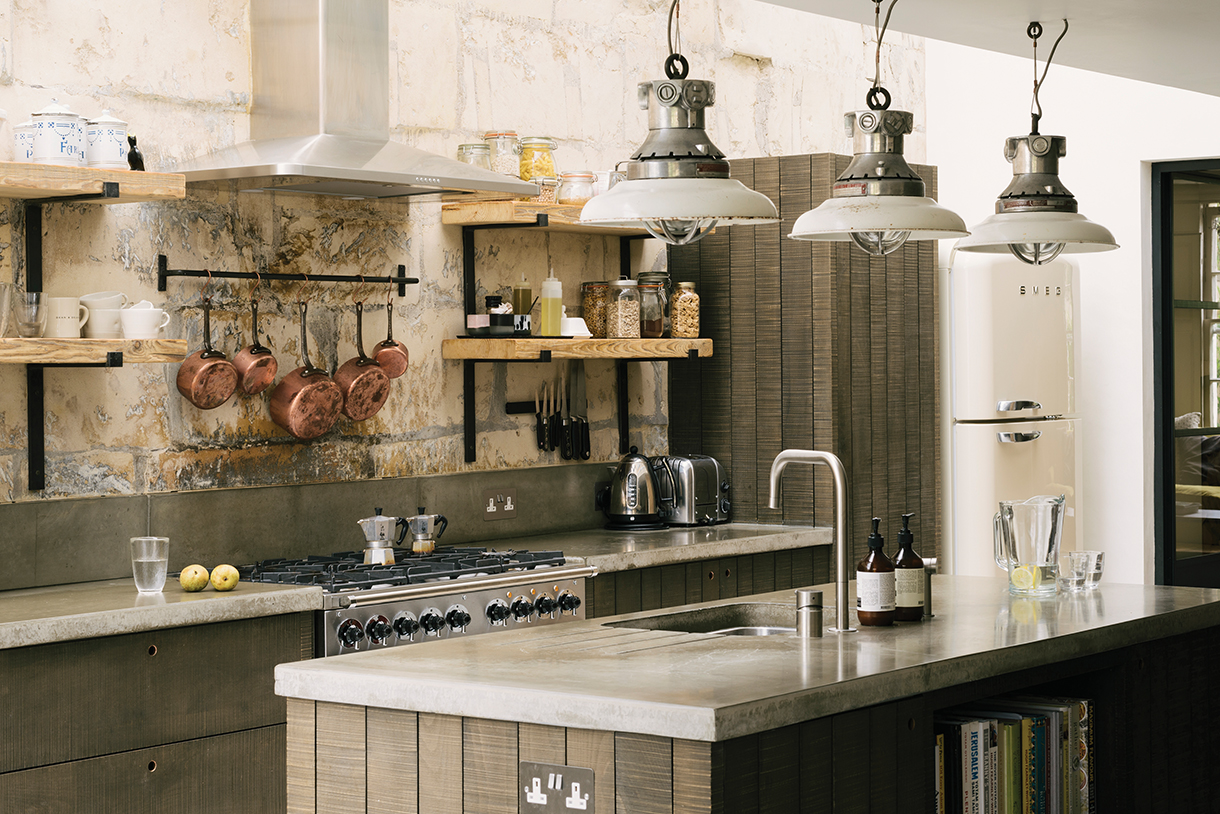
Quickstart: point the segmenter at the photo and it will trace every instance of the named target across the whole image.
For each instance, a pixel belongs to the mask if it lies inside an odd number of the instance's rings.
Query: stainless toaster
[[[657,481],[661,517],[667,525],[691,526],[728,522],[730,509],[729,486],[725,470],[713,457],[703,455],[657,456],[650,460]]]

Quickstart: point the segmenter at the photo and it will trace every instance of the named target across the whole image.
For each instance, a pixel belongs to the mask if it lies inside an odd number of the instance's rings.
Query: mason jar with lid
[[[641,271],[637,276],[637,281],[640,286],[649,285],[657,285],[661,287],[662,301],[662,317],[663,321],[662,336],[671,336],[671,318],[670,311],[672,300],[672,290],[670,278],[667,271]]]
[[[582,315],[589,330],[592,338],[606,338],[606,304],[608,300],[610,288],[609,284],[603,281],[592,281],[581,284],[582,306]]]
[[[557,190],[560,184],[559,179],[554,177],[539,176],[528,179],[539,186],[539,193],[536,197],[532,199],[540,203],[557,203]]]
[[[519,176],[523,180],[528,181],[538,177],[559,177],[554,157],[554,151],[558,146],[554,138],[546,137],[532,136],[521,138],[520,146]]]
[[[490,157],[491,169],[495,172],[519,178],[521,146],[516,131],[503,130],[486,132],[483,137],[490,150]]]
[[[665,324],[664,319],[666,298],[665,285],[657,283],[645,283],[641,281],[638,285],[640,308],[640,334],[642,338],[662,338],[665,334]]]
[[[462,162],[482,169],[491,170],[491,149],[489,145],[485,143],[474,143],[460,144],[457,149],[457,159]]]
[[[675,338],[698,338],[700,327],[700,299],[693,282],[678,282],[673,295],[671,306],[671,336]]]
[[[592,172],[585,170],[579,170],[571,172],[560,173],[560,184],[557,194],[558,204],[582,205],[590,200],[595,194],[594,187],[595,177]]]
[[[637,281],[620,279],[609,282],[608,299],[606,305],[606,338],[629,339],[640,339],[640,302]]]

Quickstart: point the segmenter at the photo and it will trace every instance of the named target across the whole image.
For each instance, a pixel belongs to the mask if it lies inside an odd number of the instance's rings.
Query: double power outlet
[[[503,520],[516,518],[518,510],[517,499],[517,492],[515,488],[493,489],[484,490],[482,494],[482,513],[485,521]]]

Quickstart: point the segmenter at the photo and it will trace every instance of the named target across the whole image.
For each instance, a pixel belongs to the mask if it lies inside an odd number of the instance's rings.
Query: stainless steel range
[[[443,547],[428,555],[397,551],[397,561],[389,565],[365,564],[363,550],[297,559],[272,559],[239,568],[242,579],[255,582],[318,585],[325,589],[324,609],[318,613],[315,628],[315,654],[328,656],[583,619],[584,578],[597,574],[593,566],[569,565],[560,551],[503,551],[474,547]]]

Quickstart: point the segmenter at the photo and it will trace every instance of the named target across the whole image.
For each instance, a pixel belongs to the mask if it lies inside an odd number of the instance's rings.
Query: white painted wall
[[[1085,547],[1107,551],[1107,580],[1153,583],[1153,406],[1149,162],[1211,156],[1220,152],[1220,98],[1054,65],[1040,95],[1044,111],[1040,132],[1068,136],[1068,154],[1061,162],[1061,178],[1078,199],[1081,213],[1111,230],[1122,248],[1111,253],[1075,255],[1081,268],[1082,365],[1078,403],[1083,422]],[[1031,61],[927,39],[926,44],[927,161],[939,167],[939,199],[973,225],[993,212],[995,198],[1011,179],[1011,168],[1002,155],[1006,137],[1028,133],[1032,82]],[[946,262],[953,242],[942,240],[941,259]],[[1060,46],[1061,53],[1072,46],[1070,33]],[[1043,40],[1059,34],[1052,24]]]

